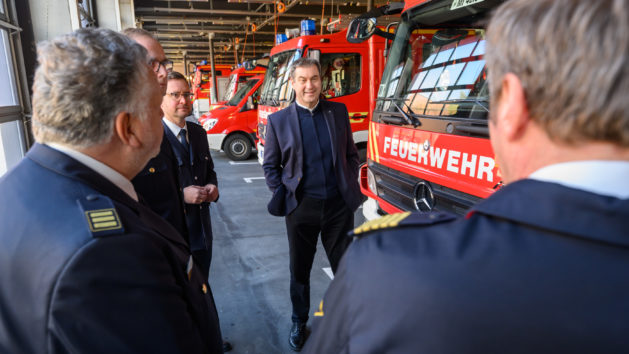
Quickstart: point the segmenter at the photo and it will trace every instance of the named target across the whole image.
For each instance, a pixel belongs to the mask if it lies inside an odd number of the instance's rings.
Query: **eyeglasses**
[[[190,92],[172,92],[168,93],[165,93],[174,99],[177,100],[181,99],[182,95],[186,100],[191,100],[194,94]]]
[[[150,64],[155,72],[159,72],[161,66],[162,68],[162,65],[167,72],[171,72],[173,69],[173,61],[167,59],[160,62],[155,59],[151,60]]]

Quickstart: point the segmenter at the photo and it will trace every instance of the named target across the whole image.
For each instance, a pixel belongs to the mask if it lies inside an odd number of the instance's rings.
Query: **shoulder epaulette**
[[[107,196],[96,194],[90,194],[77,200],[80,208],[86,220],[89,229],[93,237],[101,237],[124,233],[124,228],[111,199]]]
[[[367,232],[397,227],[418,226],[422,226],[431,225],[456,219],[456,215],[444,212],[439,212],[421,213],[417,212],[413,213],[409,212],[403,212],[384,216],[380,218],[369,221],[354,229],[350,234],[353,236],[362,236]]]

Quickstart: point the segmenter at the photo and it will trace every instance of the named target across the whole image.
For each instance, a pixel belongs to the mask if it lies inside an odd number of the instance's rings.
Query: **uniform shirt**
[[[122,190],[137,202],[138,200],[138,196],[131,182],[121,174],[103,163],[85,154],[66,146],[54,143],[48,143],[46,145],[69,156],[95,171],[107,179]]]
[[[180,127],[174,123],[164,117],[163,116],[163,121],[173,134],[174,136],[178,138],[179,141],[180,137],[180,133],[183,128],[184,130],[185,124],[184,127]],[[186,141],[189,142],[188,134],[187,130],[185,131],[186,137]]]
[[[629,183],[626,178],[629,176],[629,162],[625,161],[612,161],[590,160],[588,161],[577,161],[555,164],[543,167],[530,175],[529,178],[542,181],[558,183],[565,186],[590,192],[597,194],[616,197],[616,198],[625,199],[629,198]]]

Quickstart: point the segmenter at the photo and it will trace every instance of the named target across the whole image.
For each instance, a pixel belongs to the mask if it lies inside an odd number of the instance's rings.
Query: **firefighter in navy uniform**
[[[510,0],[498,8],[487,29],[487,61],[491,96],[490,138],[506,186],[471,209],[463,219],[446,214],[395,214],[359,227],[315,316],[312,335],[304,349],[306,353],[629,353],[629,160],[629,40],[629,2],[616,0]]]
[[[193,262],[186,241],[166,222],[139,201],[130,180],[159,149],[162,131],[160,106],[162,94],[152,69],[146,63],[146,50],[124,36],[106,29],[83,29],[38,45],[39,66],[35,74],[33,102],[33,131],[37,142],[22,161],[0,180],[0,341],[0,353],[217,353],[222,351],[216,311],[209,287],[203,273]]]

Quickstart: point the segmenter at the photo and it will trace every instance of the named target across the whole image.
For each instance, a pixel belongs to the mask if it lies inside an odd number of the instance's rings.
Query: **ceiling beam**
[[[263,17],[273,15],[273,12],[257,12],[253,11],[231,10],[223,10],[193,9],[181,8],[145,7],[136,8],[136,12],[148,12],[187,13],[197,14],[220,15],[249,16],[256,16]],[[321,14],[307,14],[285,13],[281,14],[283,18],[289,17],[304,18],[321,18]]]

